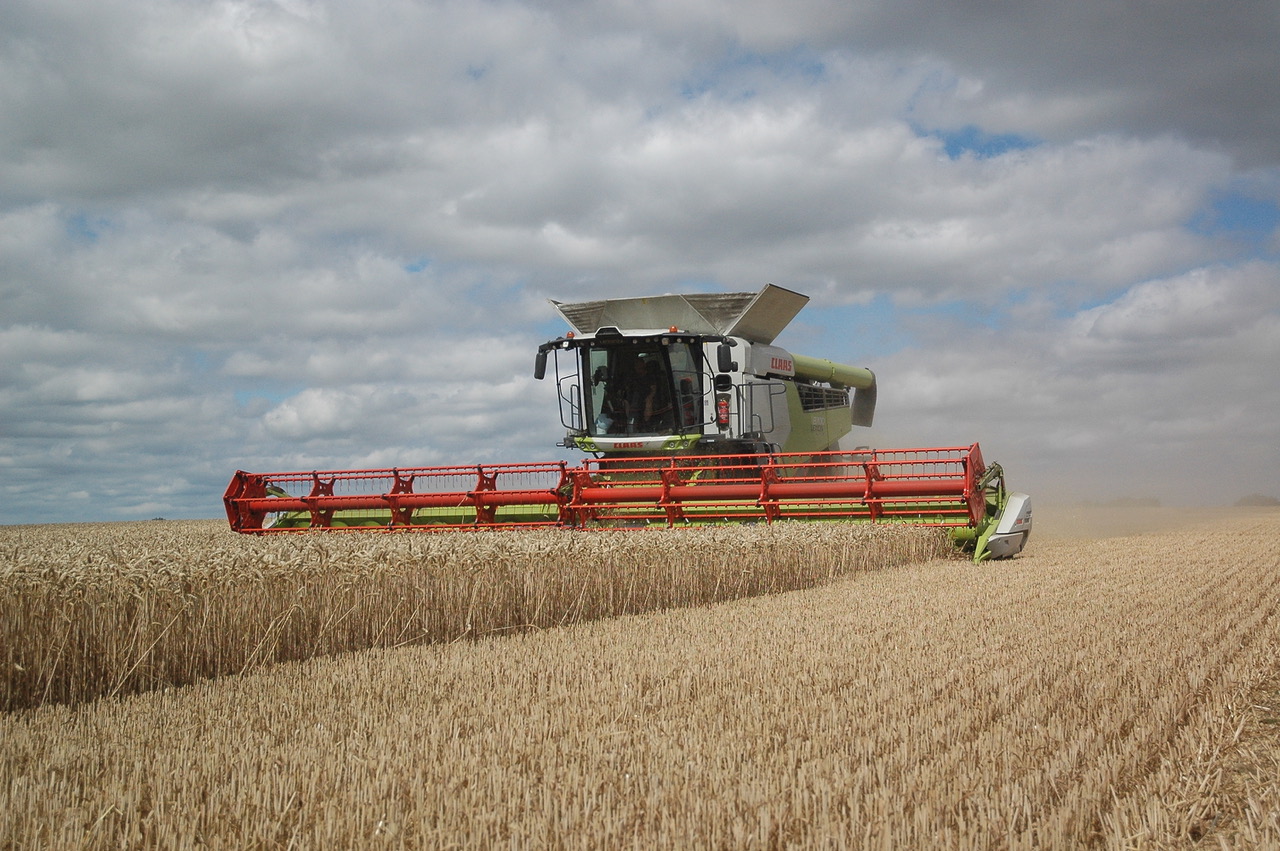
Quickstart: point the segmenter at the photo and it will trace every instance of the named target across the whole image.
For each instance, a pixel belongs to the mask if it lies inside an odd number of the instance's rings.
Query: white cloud
[[[288,440],[304,440],[345,437],[358,430],[363,431],[362,424],[385,413],[389,405],[374,387],[355,385],[350,390],[308,389],[267,412],[263,419],[266,431],[272,437]]]
[[[1236,267],[1205,267],[1177,277],[1139,282],[1104,304],[1027,327],[1015,325],[995,335],[972,332],[967,340],[949,335],[890,358],[877,372],[883,387],[878,432],[891,442],[958,443],[981,441],[989,458],[1003,461],[1016,486],[1057,500],[1106,499],[1119,495],[1154,497],[1171,504],[1227,503],[1247,493],[1274,490],[1276,423],[1280,415],[1280,393],[1268,364],[1280,361],[1280,266],[1256,263]]]
[[[1069,323],[1063,343],[1064,356],[1085,361],[1129,362],[1137,359],[1163,367],[1172,359],[1219,351],[1271,324],[1280,308],[1280,271],[1266,263],[1231,269],[1198,269],[1177,278],[1145,282],[1132,288],[1116,301],[1081,312]],[[1248,357],[1249,352],[1236,350],[1237,356]]]

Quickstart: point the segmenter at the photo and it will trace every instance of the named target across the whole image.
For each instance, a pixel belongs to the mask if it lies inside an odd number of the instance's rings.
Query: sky
[[[876,425],[856,442],[885,447],[980,445],[1013,487],[1051,504],[1154,498],[1167,505],[1228,505],[1253,492],[1280,498],[1280,50],[1280,7],[1272,0],[1028,0],[1017,5],[979,0],[617,0],[607,3],[501,0],[8,0],[0,6],[0,524],[221,517],[221,495],[233,473],[565,459],[554,383],[531,378],[536,345],[567,330],[547,301],[788,287],[812,298],[777,343],[799,353],[872,368],[880,384]]]

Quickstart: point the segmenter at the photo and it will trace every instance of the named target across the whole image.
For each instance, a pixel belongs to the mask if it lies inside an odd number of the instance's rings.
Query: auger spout
[[[796,377],[806,380],[829,383],[833,386],[838,386],[859,389],[875,388],[876,381],[874,373],[869,369],[837,363],[830,360],[793,354],[794,368]]]

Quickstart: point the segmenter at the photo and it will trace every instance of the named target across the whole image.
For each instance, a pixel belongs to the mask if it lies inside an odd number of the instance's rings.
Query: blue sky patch
[[[236,403],[241,407],[256,407],[255,403],[266,402],[273,406],[297,395],[306,389],[306,385],[297,384],[287,385],[277,382],[263,382],[250,389],[246,388],[233,390],[233,396]]]
[[[910,346],[915,342],[902,317],[903,312],[887,294],[878,294],[869,303],[831,306],[807,305],[780,337],[778,344],[796,353],[874,369],[876,361]]]
[[[1232,191],[1220,193],[1210,201],[1210,205],[1193,216],[1186,226],[1193,232],[1208,236],[1225,235],[1245,242],[1261,250],[1280,226],[1280,204],[1268,199],[1263,199]]]
[[[826,78],[827,70],[819,55],[809,48],[801,46],[790,50],[771,53],[761,53],[744,50],[737,44],[726,51],[720,59],[695,68],[691,74],[678,85],[681,98],[692,100],[714,91],[734,101],[749,100],[757,95],[756,85],[749,83],[751,72],[761,71],[779,79],[801,79],[814,85]]]
[[[958,129],[944,130],[925,130],[919,127],[915,128],[918,135],[940,140],[949,159],[956,160],[968,154],[978,159],[987,159],[1000,156],[1011,151],[1025,150],[1039,145],[1040,141],[1028,136],[1012,133],[989,133],[975,125],[967,125]]]
[[[80,212],[67,217],[64,222],[64,230],[68,237],[75,243],[85,245],[97,244],[101,233],[107,224],[105,219],[92,217],[86,213]]]
[[[956,320],[967,326],[986,328],[990,330],[998,330],[1005,326],[1006,311],[998,307],[987,304],[964,301],[946,301],[913,310],[912,314],[927,318],[935,317]],[[1025,298],[1025,294],[1005,296],[1007,304]]]
[[[919,305],[901,305],[886,293],[878,294],[868,303],[820,307],[811,304],[799,314],[793,326],[783,333],[778,344],[798,353],[874,369],[877,363],[905,349],[921,346],[936,336],[954,333],[956,329],[998,333],[1009,326],[1009,308],[1026,300],[1029,295],[1024,292],[1011,292],[997,303],[981,303],[951,300]]]
[[[1052,314],[1055,319],[1065,320],[1094,309],[1114,303],[1126,294],[1133,286],[1137,286],[1140,282],[1129,284],[1085,297],[1080,297],[1075,294],[1082,289],[1077,281],[1069,280],[1055,281],[1051,294]]]
[[[185,368],[199,375],[207,374],[215,368],[214,360],[206,351],[192,347],[181,347],[177,353],[179,358]]]

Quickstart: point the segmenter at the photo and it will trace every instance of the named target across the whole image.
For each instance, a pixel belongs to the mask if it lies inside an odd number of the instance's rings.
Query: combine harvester
[[[856,426],[871,426],[876,402],[876,378],[870,370],[794,354],[772,343],[807,302],[808,297],[770,284],[758,293],[668,295],[554,305],[573,330],[538,347],[534,377],[544,379],[552,362],[566,437],[560,445],[593,455],[575,466],[563,461],[365,470],[235,474],[223,498],[232,529],[248,534],[312,531],[408,531],[538,527],[595,528],[791,520],[896,523],[949,527],[954,540],[979,560],[1014,556],[1023,549],[1033,525],[1029,496],[1006,492],[1001,467],[985,464],[978,445],[919,449],[839,449],[840,441]]]

